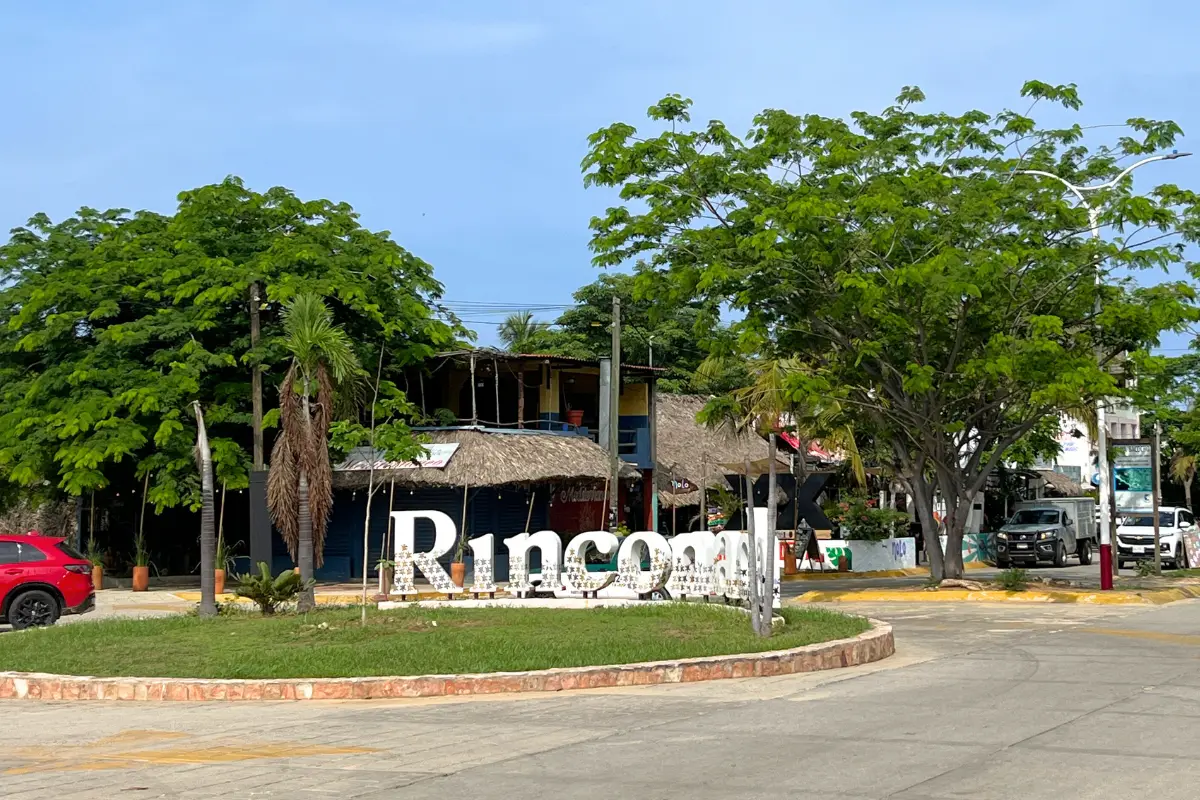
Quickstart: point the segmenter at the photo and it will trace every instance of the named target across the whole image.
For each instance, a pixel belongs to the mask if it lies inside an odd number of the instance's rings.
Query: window
[[[18,543],[5,541],[0,543],[0,564],[10,564],[17,563],[20,559],[20,549]]]
[[[1123,526],[1132,527],[1140,527],[1153,528],[1153,513],[1137,513],[1135,514],[1124,514],[1119,519],[1119,524]],[[1160,527],[1166,527],[1173,526],[1175,513],[1168,511],[1159,511],[1159,521]]]
[[[41,550],[29,543],[19,543],[20,553],[20,562],[23,563],[44,561],[48,558]]]
[[[1190,525],[1194,523],[1194,515],[1189,511],[1184,510],[1179,512],[1180,524],[1185,525]]]
[[[1054,510],[1038,509],[1029,509],[1017,511],[1009,521],[1009,524],[1016,525],[1043,525],[1058,524],[1059,520],[1059,512]]]
[[[1082,467],[1078,466],[1064,465],[1059,464],[1054,467],[1054,471],[1058,473],[1066,476],[1076,483],[1082,483]]]
[[[57,549],[68,557],[75,560],[86,561],[86,557],[65,541],[61,541],[55,545]]]

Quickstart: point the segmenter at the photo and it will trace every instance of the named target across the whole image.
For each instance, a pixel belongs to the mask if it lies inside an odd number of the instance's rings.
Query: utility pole
[[[1153,474],[1152,512],[1153,516],[1154,544],[1154,565],[1156,574],[1161,574],[1161,568],[1160,507],[1161,488],[1160,473],[1160,425],[1156,421],[1151,456]]]
[[[612,489],[609,498],[610,529],[615,532],[618,522],[620,468],[619,447],[619,421],[621,341],[621,313],[619,297],[614,293],[612,310],[611,333],[611,349],[609,392],[609,426],[610,480]]]
[[[255,353],[251,360],[252,382],[253,470],[263,471],[265,461],[263,431],[262,375],[257,353],[261,335],[259,284],[253,281],[250,286],[250,347]]]
[[[1113,559],[1112,537],[1115,532],[1115,504],[1113,494],[1113,476],[1109,468],[1107,453],[1107,428],[1105,398],[1099,398],[1096,402],[1098,437],[1097,443],[1099,480],[1098,495],[1100,511],[1100,585],[1102,590],[1111,590],[1113,586],[1113,575],[1118,571],[1119,559]],[[1192,154],[1176,152],[1151,156],[1136,162],[1105,183],[1088,186],[1078,186],[1055,174],[1040,170],[1014,170],[1015,174],[1021,174],[1051,178],[1060,182],[1075,196],[1088,213],[1091,239],[1097,240],[1101,239],[1099,210],[1089,202],[1085,192],[1095,192],[1112,188],[1136,169],[1146,164],[1161,161],[1174,160]],[[1094,307],[1097,318],[1101,310],[1100,296],[1097,291]],[[1102,345],[1096,344],[1097,360],[1103,363]],[[1097,263],[1096,284],[1099,289],[1103,277]],[[1156,565],[1158,557],[1156,535]],[[1154,520],[1157,527],[1157,512]]]

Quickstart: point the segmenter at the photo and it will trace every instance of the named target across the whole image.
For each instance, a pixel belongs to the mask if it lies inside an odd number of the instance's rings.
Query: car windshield
[[[1121,517],[1120,524],[1126,527],[1153,527],[1153,513],[1141,513],[1139,514],[1126,514]],[[1170,511],[1161,511],[1159,514],[1159,522],[1160,526],[1174,526],[1174,512]]]
[[[1008,524],[1015,525],[1042,525],[1057,524],[1059,521],[1059,512],[1055,510],[1037,509],[1018,510],[1010,520]]]

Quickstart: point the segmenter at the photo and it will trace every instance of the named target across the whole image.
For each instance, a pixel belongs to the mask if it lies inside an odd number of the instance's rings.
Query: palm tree
[[[327,439],[335,401],[335,387],[350,385],[361,371],[346,331],[333,323],[332,315],[320,297],[305,294],[295,297],[284,311],[284,343],[293,358],[280,391],[281,430],[273,449],[268,480],[268,504],[274,521],[298,566],[305,589],[298,602],[299,611],[311,610],[315,601],[312,588],[313,571],[322,564],[324,534],[332,502],[332,479]]]
[[[201,563],[200,567],[201,589],[200,616],[215,616],[217,612],[215,600],[215,558],[216,542],[214,532],[214,488],[212,456],[201,406],[199,401],[192,401],[197,427],[197,442],[195,454],[201,477],[202,512],[201,517]]]
[[[808,373],[806,366],[796,358],[757,359],[741,366],[749,371],[749,383],[710,403],[703,414],[709,425],[724,425],[740,433],[765,436],[768,443],[768,526],[765,582],[760,586],[763,619],[756,631],[765,636],[771,635],[770,612],[773,590],[773,563],[770,558],[776,552],[777,436],[786,429],[793,431],[800,443],[798,484],[802,484],[807,477],[806,455],[810,441],[819,438],[827,447],[845,454],[852,473],[860,485],[866,485],[865,471],[852,428],[844,422],[842,407],[834,400],[828,400],[817,406],[805,406],[794,401],[792,383]],[[712,380],[721,375],[733,374],[730,355],[714,355],[706,359],[697,371],[699,378]]]
[[[1197,469],[1200,464],[1196,455],[1188,453],[1177,447],[1171,457],[1169,470],[1171,477],[1182,485],[1185,495],[1185,502],[1189,512],[1192,508],[1192,484],[1196,476]]]
[[[498,335],[508,351],[517,353],[528,352],[535,349],[534,343],[539,333],[548,329],[548,323],[534,321],[532,311],[525,310],[510,315],[501,324],[498,329]]]

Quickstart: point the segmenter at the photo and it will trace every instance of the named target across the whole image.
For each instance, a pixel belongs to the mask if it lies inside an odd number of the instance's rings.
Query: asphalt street
[[[707,800],[735,798],[918,799],[1195,798],[1200,764],[1193,756],[1200,733],[1200,602],[1189,601],[1155,608],[941,604],[841,608],[893,621],[898,654],[878,665],[806,675],[670,686],[462,700],[277,704],[55,704],[16,700],[3,705],[0,794],[6,800],[89,798],[411,798],[456,797],[538,800],[602,797]]]

